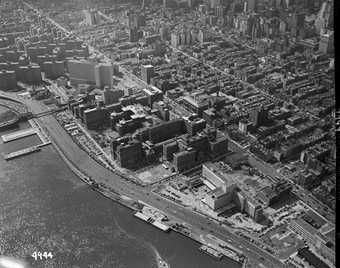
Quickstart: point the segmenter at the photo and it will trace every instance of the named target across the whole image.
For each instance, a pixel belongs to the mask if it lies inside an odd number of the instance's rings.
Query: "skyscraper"
[[[221,0],[210,0],[210,8],[214,9],[218,6],[221,5]]]
[[[250,120],[253,125],[253,126],[257,127],[262,125],[267,122],[268,116],[268,111],[262,106],[260,107],[255,109],[250,112],[250,117],[249,115]]]
[[[130,28],[129,31],[129,41],[132,42],[137,42],[139,39],[139,32],[137,28]]]
[[[174,0],[163,0],[163,8],[170,8],[175,7],[176,3]]]
[[[219,5],[215,7],[215,12],[216,16],[220,18],[224,16],[225,11],[225,7],[221,5]]]
[[[176,49],[177,47],[177,46],[181,44],[180,39],[180,35],[178,31],[171,33],[171,46],[175,47]]]
[[[142,80],[149,84],[150,82],[150,80],[154,73],[154,67],[151,65],[142,65],[141,68],[141,72]]]
[[[256,0],[247,0],[247,11],[250,12],[254,12],[256,8]]]
[[[99,20],[98,22],[98,18],[97,11],[95,10],[84,10],[85,19],[85,23],[88,25],[94,25],[98,24]]]
[[[95,66],[94,73],[95,71],[95,82],[97,87],[102,88],[106,86],[111,87],[112,87],[113,83],[113,68],[111,64],[103,64],[103,63]]]
[[[315,21],[315,27],[317,31],[317,33],[320,33],[327,28],[333,24],[332,19],[333,16],[332,12],[333,8],[332,1],[324,1],[322,5]]]
[[[160,31],[160,36],[162,41],[168,40],[169,36],[169,30],[168,26],[164,24],[164,25],[161,26]]]
[[[188,7],[191,9],[196,6],[196,5],[198,1],[196,0],[187,0]]]
[[[325,54],[330,53],[334,51],[334,32],[332,31],[327,31],[323,33],[322,32],[320,36],[319,49],[320,52]]]

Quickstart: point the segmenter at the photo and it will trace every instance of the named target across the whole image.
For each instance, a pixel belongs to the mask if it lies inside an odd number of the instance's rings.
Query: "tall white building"
[[[333,15],[332,12],[332,2],[330,1],[324,1],[322,5],[315,21],[315,27],[318,34],[319,34],[328,27],[328,26]]]
[[[112,88],[113,82],[113,68],[111,64],[103,63],[98,63],[85,60],[69,60],[67,63],[67,67],[71,83],[75,85],[80,84],[86,84],[95,85],[100,88],[107,86]]]

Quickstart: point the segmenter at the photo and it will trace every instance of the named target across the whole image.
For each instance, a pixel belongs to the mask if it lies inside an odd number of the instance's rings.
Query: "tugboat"
[[[170,268],[169,264],[164,261],[165,260],[159,259],[159,263],[158,267],[161,268]]]
[[[99,184],[96,182],[92,180],[90,183],[91,188],[94,190],[98,189],[99,188]]]
[[[157,267],[160,268],[170,268],[170,265],[164,260],[162,258],[159,253],[155,250],[155,252],[157,259],[157,265],[158,263]]]

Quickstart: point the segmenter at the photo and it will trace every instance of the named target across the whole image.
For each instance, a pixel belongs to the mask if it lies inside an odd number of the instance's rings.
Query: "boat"
[[[160,259],[159,259],[158,263],[159,263],[158,267],[161,268],[170,268],[170,267],[164,260]]]
[[[239,263],[242,263],[244,258],[243,255],[241,255],[236,252],[235,252],[227,246],[225,245],[219,244],[219,246],[222,250],[222,254],[227,257],[234,260],[235,261]]]
[[[218,260],[221,260],[223,258],[223,254],[220,252],[212,248],[205,245],[203,245],[198,249],[201,251],[214,258]]]
[[[91,188],[96,189],[100,188],[99,187],[99,184],[97,182],[93,181],[91,181],[90,184]]]

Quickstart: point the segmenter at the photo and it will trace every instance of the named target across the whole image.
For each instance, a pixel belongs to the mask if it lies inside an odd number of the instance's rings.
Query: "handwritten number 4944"
[[[50,252],[33,252],[33,254],[31,255],[34,259],[34,260],[38,261],[36,260],[44,260],[51,259],[53,258],[53,254]]]

